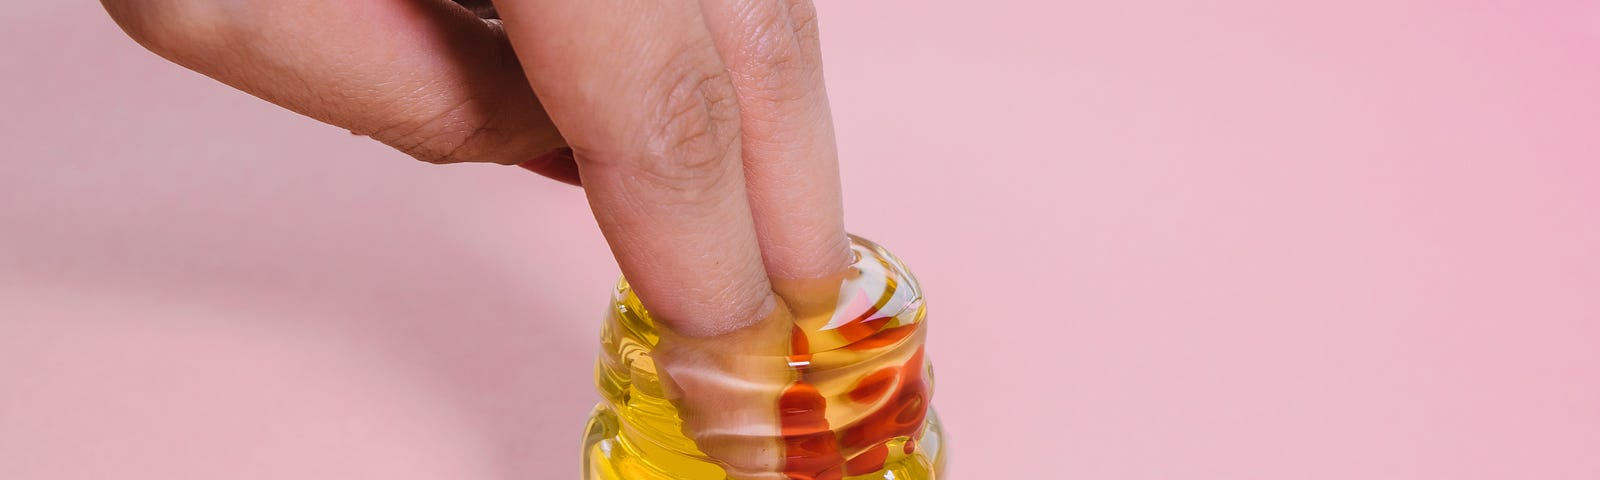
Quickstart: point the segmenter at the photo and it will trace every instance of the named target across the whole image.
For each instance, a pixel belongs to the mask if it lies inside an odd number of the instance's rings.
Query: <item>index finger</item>
[[[740,111],[734,88],[696,1],[526,0],[498,2],[500,16],[538,97],[573,150],[591,207],[623,272],[654,316],[678,333],[693,336],[715,336],[754,324],[774,311],[776,300],[767,277],[747,195],[741,150]]]

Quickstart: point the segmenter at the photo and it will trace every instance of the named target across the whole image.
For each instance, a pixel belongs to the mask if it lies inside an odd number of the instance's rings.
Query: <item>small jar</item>
[[[944,434],[931,407],[932,371],[924,356],[926,306],[916,281],[897,258],[869,240],[851,236],[854,261],[841,281],[833,313],[802,318],[782,317],[755,340],[740,340],[738,346],[774,341],[780,348],[753,348],[727,360],[726,395],[701,386],[697,392],[684,388],[716,361],[687,368],[686,354],[668,354],[679,337],[655,322],[625,281],[619,281],[603,331],[595,382],[604,399],[593,412],[584,438],[583,475],[584,480],[937,480],[945,462]]]

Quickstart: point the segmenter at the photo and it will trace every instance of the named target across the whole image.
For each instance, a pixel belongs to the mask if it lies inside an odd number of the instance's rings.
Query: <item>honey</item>
[[[712,339],[692,339],[673,334],[656,323],[624,280],[619,281],[602,333],[602,353],[596,369],[596,384],[604,399],[593,413],[584,440],[584,480],[933,480],[939,478],[946,458],[944,434],[930,403],[934,378],[924,351],[926,307],[917,282],[899,260],[874,243],[852,235],[853,263],[842,279],[832,313],[806,316],[777,316],[738,335]]]

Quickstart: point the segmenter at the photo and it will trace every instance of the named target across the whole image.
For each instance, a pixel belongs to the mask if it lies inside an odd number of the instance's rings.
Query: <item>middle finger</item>
[[[503,0],[496,5],[536,93],[574,151],[590,204],[617,260],[639,298],[672,335],[663,334],[656,359],[660,374],[681,393],[676,400],[688,431],[705,453],[720,460],[735,479],[772,478],[782,465],[776,400],[787,382],[787,318],[768,282],[748,201],[741,151],[739,106],[733,86],[695,0]],[[775,327],[779,335],[751,335]]]

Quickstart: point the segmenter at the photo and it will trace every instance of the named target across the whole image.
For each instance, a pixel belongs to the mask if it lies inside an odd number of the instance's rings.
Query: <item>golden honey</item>
[[[946,457],[944,435],[930,406],[933,375],[924,353],[926,307],[916,281],[899,260],[874,243],[852,235],[853,264],[842,279],[832,314],[774,320],[783,323],[724,346],[700,341],[693,354],[680,353],[675,334],[661,330],[624,280],[619,282],[602,333],[602,353],[596,369],[596,383],[604,399],[594,411],[584,439],[583,478],[589,480],[933,480],[939,478]],[[751,348],[749,344],[769,342],[773,348]]]

